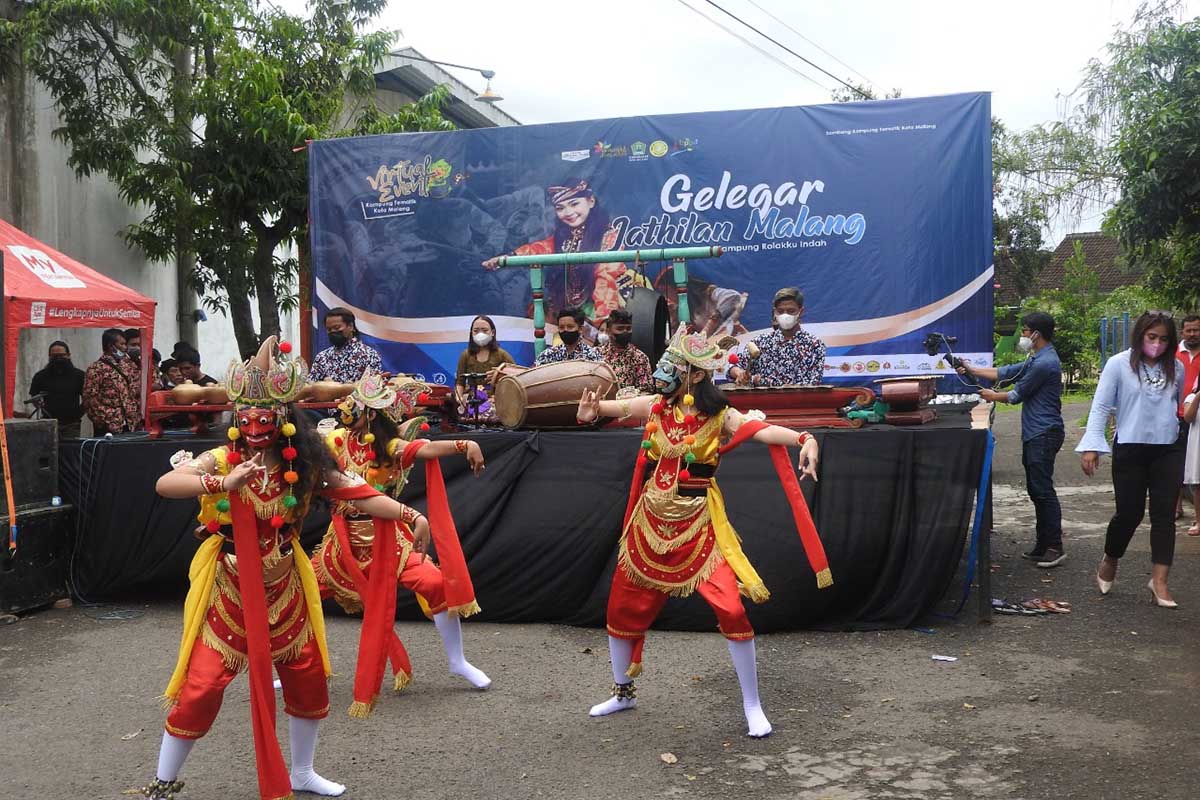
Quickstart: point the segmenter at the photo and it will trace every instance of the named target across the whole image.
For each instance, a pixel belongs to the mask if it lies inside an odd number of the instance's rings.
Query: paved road
[[[367,722],[347,718],[357,620],[330,619],[330,641],[341,671],[332,687],[334,713],[323,727],[317,769],[350,786],[349,798],[608,798],[655,797],[862,800],[873,798],[977,798],[1194,800],[1200,785],[1200,643],[1200,541],[1182,539],[1172,584],[1182,608],[1174,613],[1151,607],[1144,587],[1149,569],[1145,532],[1135,540],[1112,595],[1101,600],[1091,580],[1112,500],[1107,478],[1086,480],[1069,452],[1060,461],[1070,561],[1057,571],[1041,572],[1017,557],[1030,538],[1032,512],[1022,493],[1016,414],[999,415],[994,594],[1015,600],[1037,596],[1070,601],[1075,613],[1048,617],[1001,617],[988,627],[967,620],[931,623],[933,632],[803,633],[759,637],[763,700],[777,732],[764,742],[744,738],[737,687],[722,639],[715,635],[655,633],[647,644],[648,670],[639,681],[640,708],[602,720],[588,719],[586,708],[606,695],[609,680],[602,632],[568,627],[466,624],[468,655],[496,681],[490,692],[474,693],[448,674],[431,624],[400,624],[417,670],[417,681],[400,696],[386,696]],[[180,618],[177,602],[125,607],[141,614],[133,620],[105,620],[101,608],[42,612],[0,629],[0,784],[10,798],[116,798],[153,772],[163,716],[156,703],[175,656]],[[186,766],[184,798],[256,798],[244,680],[229,688],[225,710]],[[931,661],[934,653],[957,656],[955,664]],[[1072,422],[1085,410],[1067,409]]]

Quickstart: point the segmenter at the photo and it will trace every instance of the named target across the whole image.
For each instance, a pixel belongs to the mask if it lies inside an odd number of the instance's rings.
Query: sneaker
[[[1035,548],[1034,549],[1021,553],[1021,558],[1034,561],[1040,561],[1045,558],[1046,550]]]
[[[1060,549],[1048,548],[1042,558],[1036,562],[1036,567],[1047,569],[1056,567],[1064,563],[1067,557],[1064,551]]]

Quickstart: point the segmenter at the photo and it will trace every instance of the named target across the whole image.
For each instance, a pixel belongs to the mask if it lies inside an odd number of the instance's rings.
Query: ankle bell
[[[620,700],[631,700],[636,698],[636,688],[634,683],[631,681],[624,684],[618,683],[614,683],[612,687],[612,696]]]

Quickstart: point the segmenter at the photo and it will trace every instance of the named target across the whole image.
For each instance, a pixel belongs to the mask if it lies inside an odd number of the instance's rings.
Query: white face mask
[[[798,321],[798,316],[791,314],[778,314],[775,319],[782,330],[790,330],[795,327]]]
[[[1031,351],[1033,347],[1033,343],[1032,338],[1021,336],[1017,344],[1017,349],[1022,352],[1027,353]]]
[[[610,338],[608,334],[603,332],[600,332],[597,337],[597,344],[600,346],[604,346],[610,344]]]
[[[483,332],[478,332],[473,334],[472,338],[475,344],[481,347],[487,346],[491,343],[493,338],[492,334]]]

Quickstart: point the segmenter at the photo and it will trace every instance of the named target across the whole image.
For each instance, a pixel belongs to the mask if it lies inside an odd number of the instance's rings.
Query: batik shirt
[[[611,366],[617,378],[619,388],[634,387],[641,392],[649,393],[653,391],[652,371],[648,357],[638,348],[631,344],[622,349],[610,344],[598,348],[603,360]]]
[[[357,336],[342,348],[332,347],[322,351],[314,358],[309,377],[312,381],[325,380],[346,383],[354,383],[361,379],[365,371],[369,369],[376,372],[382,371],[380,354],[363,343]]]
[[[134,431],[141,428],[140,395],[140,370],[132,358],[117,359],[106,354],[89,366],[85,374],[82,395],[82,407],[98,430],[117,433]]]
[[[822,384],[826,346],[822,341],[801,328],[791,340],[785,340],[782,331],[776,330],[759,336],[754,341],[761,354],[750,366],[749,371],[752,376],[759,376],[758,385],[771,387],[775,386],[796,385],[809,386]]]
[[[573,352],[568,352],[566,346],[561,344],[550,347],[542,351],[535,361],[535,367],[570,360],[605,361],[599,350],[581,341]]]

